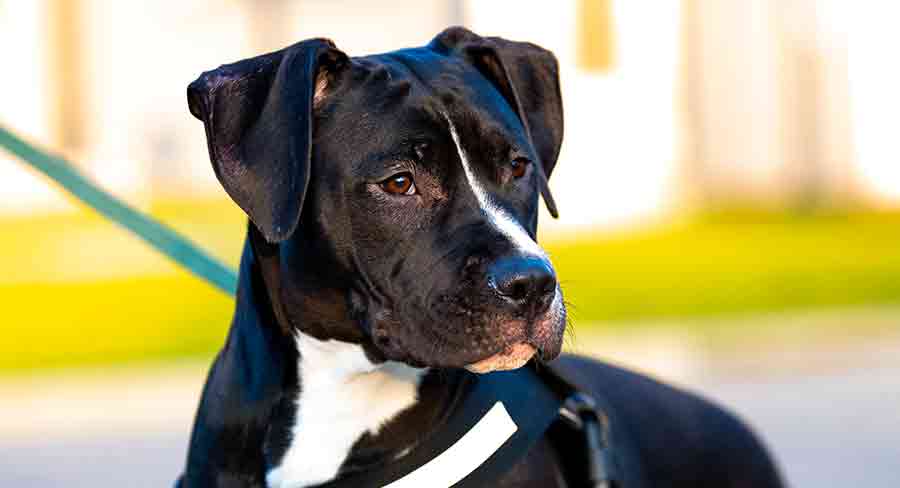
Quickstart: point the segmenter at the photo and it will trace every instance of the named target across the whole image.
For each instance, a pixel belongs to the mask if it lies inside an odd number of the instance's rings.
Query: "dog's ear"
[[[187,97],[191,113],[204,122],[210,156],[216,176],[232,199],[246,212],[252,222],[269,242],[279,242],[289,237],[297,226],[310,174],[313,106],[334,81],[338,72],[347,64],[347,57],[327,39],[310,39],[272,53],[229,64],[204,73],[187,88]]]
[[[531,43],[511,41],[497,37],[482,37],[462,27],[451,27],[437,35],[430,45],[431,49],[444,54],[456,54],[462,56],[491,81],[518,115],[538,155],[543,171],[541,175],[541,192],[551,214],[557,218],[558,213],[547,182],[556,164],[563,137],[563,112],[559,81],[558,61],[551,52]]]

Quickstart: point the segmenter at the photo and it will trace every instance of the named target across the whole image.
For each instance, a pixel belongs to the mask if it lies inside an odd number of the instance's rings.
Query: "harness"
[[[551,366],[532,363],[516,370],[472,376],[461,392],[446,421],[426,440],[401,457],[374,468],[346,474],[316,487],[323,488],[378,487],[391,488],[431,487],[476,488],[492,486],[520,460],[546,434],[557,452],[577,451],[573,459],[563,465],[563,473],[569,487],[576,488],[623,488],[611,442],[608,416],[593,398],[582,391]]]

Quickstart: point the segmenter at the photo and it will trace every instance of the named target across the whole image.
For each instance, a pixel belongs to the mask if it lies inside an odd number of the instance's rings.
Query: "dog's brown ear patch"
[[[329,75],[321,70],[317,76],[315,82],[313,96],[313,108],[316,109],[320,107],[324,101],[329,85]]]
[[[233,63],[204,73],[187,88],[187,97],[191,113],[204,122],[210,156],[216,175],[230,197],[245,211],[252,222],[269,242],[279,242],[289,237],[297,227],[310,173],[313,110],[316,98],[324,95],[327,83],[320,85],[319,79],[334,79],[321,73],[341,70],[347,63],[347,56],[335,48],[330,40],[312,39],[298,43],[279,51]]]
[[[555,201],[550,193],[547,181],[556,165],[563,138],[563,111],[559,80],[558,62],[551,52],[531,43],[511,41],[497,37],[482,37],[462,27],[451,27],[436,36],[430,45],[431,49],[444,54],[456,54],[462,56],[494,84],[519,117],[540,159],[543,172],[540,176],[541,192],[549,211],[554,217],[558,216]]]

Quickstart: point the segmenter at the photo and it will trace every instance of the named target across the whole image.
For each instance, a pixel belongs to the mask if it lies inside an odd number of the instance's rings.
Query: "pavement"
[[[733,409],[756,429],[772,451],[791,486],[820,488],[857,486],[893,488],[900,484],[900,326],[897,331],[858,341],[842,341],[843,346],[773,347],[764,352],[748,346],[743,354],[711,353],[702,340],[657,330],[635,335],[580,338],[575,349],[632,367],[706,395]],[[132,367],[0,380],[0,487],[151,487],[170,486],[182,468],[191,422],[208,363],[190,362],[161,367]],[[886,320],[900,325],[900,313]]]
[[[183,464],[193,416],[204,379],[206,364],[195,362],[163,367],[130,367],[113,371],[93,370],[29,378],[8,379],[0,384],[0,487],[171,487]]]
[[[774,454],[791,487],[900,487],[900,366],[834,372],[828,374],[745,381],[728,381],[697,385],[696,389],[735,410],[756,429]]]

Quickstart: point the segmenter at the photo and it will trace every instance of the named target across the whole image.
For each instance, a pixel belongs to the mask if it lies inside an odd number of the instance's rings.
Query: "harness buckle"
[[[575,392],[567,398],[560,410],[561,417],[575,428],[583,433],[587,452],[588,468],[588,479],[592,488],[616,488],[616,467],[610,445],[609,420],[604,411],[598,407],[596,401],[589,395],[582,392]]]

